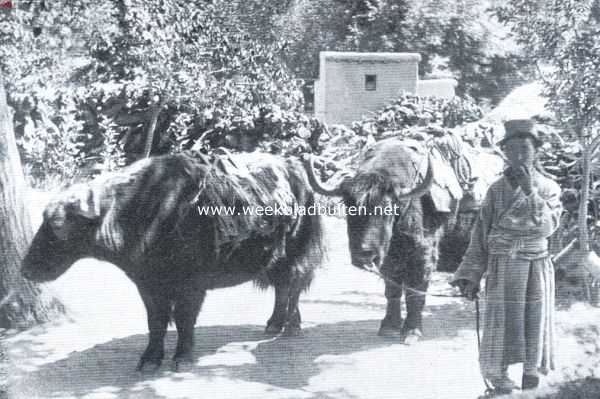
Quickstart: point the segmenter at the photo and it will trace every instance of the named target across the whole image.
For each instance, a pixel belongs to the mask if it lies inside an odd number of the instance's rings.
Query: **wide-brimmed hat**
[[[509,120],[504,123],[505,134],[503,139],[498,142],[497,145],[501,146],[509,140],[514,138],[531,137],[533,140],[535,146],[537,147],[541,146],[543,142],[539,136],[539,132],[536,130],[534,122],[530,119],[512,119],[514,120]]]

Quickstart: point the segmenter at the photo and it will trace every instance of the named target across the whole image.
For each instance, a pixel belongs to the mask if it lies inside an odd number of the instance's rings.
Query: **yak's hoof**
[[[283,331],[282,336],[287,337],[296,337],[301,335],[302,331],[300,326],[298,325],[286,325]]]
[[[147,373],[155,373],[160,367],[162,363],[162,359],[148,358],[146,358],[142,357],[139,361],[136,367],[136,371],[146,374]]]
[[[191,354],[184,355],[179,355],[174,357],[172,362],[171,369],[174,372],[185,372],[189,371],[193,368],[194,364],[193,358]]]
[[[400,339],[404,338],[403,337],[402,330],[400,327],[382,326],[381,326],[378,332],[378,335],[385,338]]]
[[[404,342],[407,345],[411,345],[417,343],[421,338],[423,334],[422,333],[420,329],[414,328],[416,329],[411,329],[407,331],[405,335]]]
[[[283,330],[283,326],[278,324],[268,324],[265,329],[265,334],[270,335],[276,335],[280,334]]]

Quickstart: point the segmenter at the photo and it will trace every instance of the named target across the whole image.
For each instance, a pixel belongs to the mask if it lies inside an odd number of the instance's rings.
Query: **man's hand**
[[[520,166],[515,172],[515,174],[517,181],[525,195],[530,195],[533,189],[533,182],[532,177],[531,170],[525,166]]]
[[[462,279],[457,281],[455,285],[459,287],[461,294],[465,297],[470,300],[474,300],[478,298],[477,293],[478,295],[479,289],[479,285],[471,281],[464,279]]]

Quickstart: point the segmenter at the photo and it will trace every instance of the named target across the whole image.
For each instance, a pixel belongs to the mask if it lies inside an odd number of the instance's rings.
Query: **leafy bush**
[[[159,154],[196,146],[223,145],[243,149],[266,129],[275,137],[294,135],[294,126],[310,126],[309,119],[299,116],[303,98],[297,84],[280,61],[283,45],[277,42],[264,44],[249,40],[242,30],[231,29],[228,2],[224,0],[190,2],[181,0],[154,1],[106,2],[100,5],[86,0],[78,4],[60,6],[19,3],[17,13],[1,15],[0,37],[7,45],[0,48],[0,67],[6,75],[10,103],[16,112],[17,133],[23,156],[35,181],[54,174],[68,181],[80,173],[88,174],[117,167],[143,157],[148,153]],[[298,135],[305,135],[305,127]]]
[[[336,51],[385,52],[418,52],[421,56],[419,71],[421,76],[451,76],[458,80],[457,93],[495,104],[516,86],[520,85],[532,71],[531,60],[508,34],[508,29],[500,24],[490,10],[502,2],[487,0],[448,1],[432,0],[419,1],[407,0],[297,0],[289,3],[288,9],[279,6],[280,13],[275,13],[274,35],[288,40],[291,50],[285,55],[290,66],[295,68],[300,76],[317,76],[319,68],[319,52],[324,49]]]
[[[284,154],[297,154],[303,152],[310,152],[317,149],[316,134],[324,129],[324,125],[301,112],[293,110],[284,110],[276,104],[261,104],[246,108],[205,110],[203,114],[204,118],[194,128],[197,137],[185,133],[178,135],[181,145],[179,149],[198,148],[208,149],[222,146],[242,151],[251,151],[259,147],[270,152]],[[189,128],[183,132],[190,132]]]
[[[480,109],[468,101],[403,96],[373,117],[358,123],[350,130],[340,127],[327,127],[302,112],[302,98],[298,83],[282,62],[291,48],[273,39],[253,40],[248,26],[238,24],[241,18],[234,11],[244,3],[221,0],[112,1],[101,3],[83,0],[76,5],[66,4],[57,7],[49,3],[24,2],[18,4],[19,14],[7,14],[0,26],[0,37],[7,45],[0,48],[0,66],[6,75],[10,102],[16,112],[17,133],[23,157],[34,180],[51,177],[67,181],[132,162],[148,153],[161,154],[192,148],[208,151],[218,145],[238,150],[261,149],[280,154],[297,154],[310,151],[341,159],[374,138],[381,139],[385,131],[430,124],[451,127],[480,117]]]
[[[76,105],[71,98],[63,96],[60,92],[52,90],[46,90],[42,92],[35,92],[25,96],[13,96],[13,102],[17,101],[19,105],[14,117],[17,142],[24,164],[25,172],[33,186],[38,186],[52,182],[71,182],[79,176],[86,155],[84,149],[86,139],[82,132],[82,123],[77,118],[77,110]]]
[[[170,0],[164,11],[156,2],[138,3],[126,10],[119,10],[118,23],[126,27],[96,41],[92,53],[93,62],[86,68],[82,76],[91,83],[103,81],[103,100],[97,116],[107,119],[105,130],[117,153],[123,153],[126,164],[149,153],[158,154],[192,148],[196,149],[220,145],[247,150],[265,124],[276,130],[279,111],[293,113],[302,108],[301,93],[295,81],[279,61],[283,47],[280,43],[262,44],[248,40],[244,33],[227,27],[227,2],[215,1],[198,7],[191,3],[177,0]],[[148,34],[148,23],[168,38]],[[288,132],[289,128],[283,121],[280,130]]]
[[[399,99],[395,100],[372,116],[363,119],[352,124],[352,128],[358,135],[372,135],[376,137],[388,131],[401,130],[413,126],[438,125],[442,127],[450,128],[481,119],[483,112],[477,105],[470,101],[456,97],[450,100],[434,97],[423,97],[410,94],[403,94]]]

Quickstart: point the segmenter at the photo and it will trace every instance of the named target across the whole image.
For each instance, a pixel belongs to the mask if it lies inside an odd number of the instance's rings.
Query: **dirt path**
[[[191,370],[181,373],[170,372],[168,360],[154,375],[141,375],[133,370],[146,342],[145,312],[134,287],[114,266],[91,260],[82,261],[52,285],[71,309],[73,320],[18,334],[4,340],[13,364],[9,380],[10,398],[277,398],[475,398],[484,391],[478,372],[473,304],[459,299],[429,298],[424,320],[425,338],[411,347],[377,336],[377,329],[385,308],[382,282],[375,277],[355,269],[349,265],[344,221],[329,219],[327,223],[327,238],[330,248],[329,260],[319,272],[310,292],[303,296],[301,305],[304,334],[295,338],[268,338],[261,332],[272,308],[273,293],[257,291],[250,283],[231,289],[210,292],[197,325],[195,354],[197,361]],[[559,328],[559,370],[547,379],[537,394],[544,395],[557,389],[548,386],[570,379],[579,380],[598,371],[600,309],[577,304],[569,310],[558,312]],[[449,292],[446,282],[448,275],[436,273],[432,291]],[[175,332],[170,330],[167,337],[167,356],[172,356],[175,344]],[[510,370],[518,379],[519,369]]]

